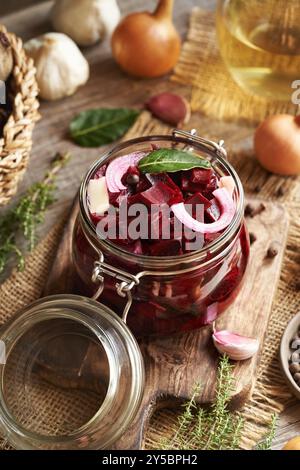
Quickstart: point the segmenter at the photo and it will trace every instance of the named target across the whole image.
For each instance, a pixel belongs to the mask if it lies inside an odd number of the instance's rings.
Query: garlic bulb
[[[102,39],[107,35],[110,36],[120,20],[120,11],[115,0],[57,0],[53,6],[51,14],[53,27],[58,31],[66,34],[72,38],[78,45],[85,46],[91,45]]]
[[[220,331],[215,331],[212,336],[216,349],[222,354],[226,354],[230,359],[237,360],[245,360],[250,358],[256,354],[259,348],[259,341],[256,339],[243,336],[230,332],[226,330]]]
[[[12,71],[13,67],[13,60],[12,49],[8,38],[5,33],[1,32],[0,33],[0,80],[5,81],[6,81],[8,77]]]
[[[89,77],[89,67],[88,63],[75,43],[66,35],[59,33],[47,33],[36,38],[29,40],[24,46],[28,55],[33,58],[37,71],[36,76],[39,88],[40,97],[47,100],[56,100],[74,94],[78,87],[86,83]]]

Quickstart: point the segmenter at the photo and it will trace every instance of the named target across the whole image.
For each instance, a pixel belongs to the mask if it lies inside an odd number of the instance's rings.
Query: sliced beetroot
[[[180,191],[178,186],[173,180],[167,173],[159,173],[161,174],[150,175],[150,179],[152,179],[156,182],[160,181],[166,184],[171,187],[174,191]]]
[[[126,246],[126,250],[134,254],[140,255],[144,254],[143,251],[142,243],[140,240],[136,240],[136,241]]]
[[[204,206],[204,210],[206,210],[211,207],[212,203],[205,197],[199,191],[191,196],[185,199],[185,204],[189,204],[190,205],[195,206],[195,209],[193,206],[193,217],[195,217],[196,213],[196,207],[197,205],[201,205]]]
[[[171,239],[173,240],[162,240],[152,245],[151,246],[149,251],[151,256],[171,256],[180,255],[183,253],[181,240],[175,239]]]
[[[147,177],[143,174],[140,175],[140,180],[138,184],[136,185],[135,190],[136,193],[141,192],[147,191],[146,190],[151,188],[152,185]]]
[[[169,222],[170,224],[170,234],[172,239],[176,239],[181,240],[183,237],[183,228],[182,224],[178,224],[175,217],[172,217]]]
[[[182,173],[181,171],[177,171],[179,172],[170,173],[169,178],[170,176],[170,178],[179,189],[181,186],[181,177]]]
[[[194,218],[200,222],[204,222],[204,211],[211,207],[211,202],[207,199],[200,193],[198,192],[189,197],[185,201],[185,205],[188,205],[189,212],[192,216]],[[183,239],[183,248],[184,252],[191,252],[190,244],[194,242],[196,239],[197,234],[191,230],[190,230],[185,227],[185,229],[183,225],[181,231]],[[184,230],[189,234],[189,239],[185,235]],[[197,210],[198,205],[202,206]],[[192,206],[192,208],[189,207]]]
[[[104,230],[108,240],[112,242],[122,246],[126,246],[136,241],[129,237],[128,230],[129,225],[133,218],[129,217],[123,221],[119,216],[119,214],[109,214],[105,216],[106,220],[106,223],[102,230]]]
[[[205,221],[208,223],[217,221],[220,217],[221,213],[220,212],[220,208],[216,199],[214,198],[210,201],[211,205],[205,211]]]
[[[128,246],[134,243],[134,241],[128,237],[127,231],[122,231],[122,230],[119,226],[119,230],[116,236],[116,237],[107,238],[110,240],[110,241],[118,245],[126,247],[126,249],[130,250],[129,249]]]
[[[182,226],[180,226],[180,233],[178,230],[178,236],[174,234],[174,216],[170,217],[172,213],[167,205],[162,205],[159,210],[153,212],[151,211],[148,215],[148,239],[152,241],[156,241],[162,239],[177,238],[181,238],[182,230]]]
[[[196,192],[200,190],[198,188],[197,190],[197,185],[193,184],[190,180],[189,172],[182,172],[181,177],[181,188],[183,191],[190,192]]]
[[[128,191],[127,190],[123,190],[117,193],[113,193],[109,191],[109,200],[110,204],[116,207],[120,207],[119,206],[121,199],[122,198],[127,196],[128,195]]]
[[[153,214],[148,214],[148,239],[151,240],[158,240],[161,238],[162,228],[162,215],[161,211],[157,212]]]
[[[181,183],[181,188],[183,191],[192,193],[201,192],[205,189],[205,185],[198,183],[192,183],[190,179],[190,176],[187,174],[185,174],[190,172],[182,172]]]
[[[108,238],[111,242],[121,247],[127,251],[131,251],[130,247],[133,245],[133,241],[127,238],[126,239],[122,238]]]
[[[95,213],[90,213],[90,216],[92,221],[95,226],[97,225],[99,221],[103,219],[104,215],[100,215]]]
[[[151,205],[158,205],[167,204],[170,206],[179,202],[183,202],[183,196],[179,188],[174,189],[169,186],[161,181],[157,181],[152,187],[147,190],[129,197],[128,200],[129,205],[140,203],[138,204],[145,204],[146,206],[151,208]]]
[[[197,192],[201,192],[202,195],[209,199],[213,197],[212,194],[214,190],[218,188],[218,182],[217,178],[214,173],[210,174],[210,180],[206,183],[200,182],[196,183],[191,180],[191,171],[187,172],[182,172],[181,181],[181,189],[186,192],[196,193]],[[207,169],[203,171],[208,171]]]
[[[220,232],[216,232],[216,233],[209,234],[205,234],[204,237],[205,243],[210,243],[216,239],[220,236]]]
[[[201,191],[203,195],[209,199],[213,198],[213,193],[218,187],[218,180],[216,175],[214,174],[212,174],[212,175],[209,182]]]
[[[202,234],[197,233],[189,229],[185,228],[185,232],[184,230],[183,235],[182,244],[184,253],[189,253],[193,251],[201,249],[204,245],[204,235]]]
[[[206,169],[194,168],[196,169],[192,169],[190,175],[190,181],[193,183],[204,185],[205,185],[209,184],[212,174],[213,170],[211,169]]]
[[[241,276],[241,272],[237,266],[235,266],[225,277],[218,285],[214,291],[210,294],[210,300],[220,302],[226,300],[229,296],[235,289],[240,280]]]
[[[105,176],[106,171],[107,167],[107,165],[105,164],[98,168],[94,175],[93,174],[93,179],[98,179],[104,176]]]
[[[168,186],[173,192],[173,195],[171,199],[170,197],[170,201],[163,201],[163,203],[165,203],[169,205],[171,205],[177,202],[170,202],[173,201],[183,201],[183,195],[179,187],[178,186],[167,173],[160,173],[162,174],[149,175],[149,180],[153,182],[151,183],[154,185],[159,182],[161,182]]]
[[[140,173],[136,161],[132,161],[130,166],[126,166],[125,173],[120,180],[120,185],[126,188],[116,192],[109,192],[109,203],[118,208],[125,197],[128,207],[135,203],[140,203],[148,206],[148,215],[146,221],[148,228],[148,238],[144,239],[133,240],[128,235],[129,219],[126,227],[119,219],[118,210],[116,216],[117,236],[110,238],[111,242],[116,244],[131,253],[153,256],[177,256],[195,249],[193,245],[188,245],[194,241],[191,237],[196,233],[191,230],[190,235],[185,232],[186,228],[175,218],[173,210],[167,215],[155,211],[154,215],[150,210],[152,205],[167,206],[168,212],[173,204],[179,204],[183,202],[190,214],[200,222],[208,224],[215,222],[222,216],[220,206],[213,193],[220,186],[220,180],[213,169],[196,168],[192,170],[148,175]],[[220,236],[220,232],[204,235],[204,244],[208,244]],[[107,165],[102,165],[93,176],[94,179],[106,176]],[[103,217],[96,214],[90,214],[95,227]],[[197,216],[196,209],[198,205],[204,206],[204,218]],[[226,279],[225,286],[234,282],[234,272]],[[222,292],[216,292],[216,297],[222,298]]]

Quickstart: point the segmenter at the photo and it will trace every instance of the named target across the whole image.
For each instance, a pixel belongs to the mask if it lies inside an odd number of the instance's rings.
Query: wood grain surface
[[[206,327],[199,330],[170,337],[160,337],[144,339],[139,342],[144,359],[146,375],[144,398],[138,414],[130,429],[115,446],[120,449],[138,449],[142,447],[148,420],[152,412],[159,406],[177,406],[179,402],[191,397],[196,382],[200,382],[202,386],[197,401],[204,404],[212,402],[215,395],[218,355],[211,341],[211,327]],[[225,329],[256,338],[263,344],[274,295],[279,277],[281,264],[285,247],[288,229],[288,215],[282,205],[265,202],[266,210],[254,218],[246,219],[250,230],[255,233],[257,239],[252,246],[250,261],[246,275],[246,280],[238,297],[233,304],[216,322],[216,330]],[[62,293],[76,293],[73,273],[71,264],[72,252],[71,240],[73,227],[79,209],[76,197],[54,262],[43,295]],[[234,369],[236,385],[232,397],[231,407],[239,408],[247,399],[255,381],[257,367],[260,357],[260,353],[250,360],[237,363]],[[279,245],[279,253],[274,259],[266,259],[266,252],[269,245],[274,242]],[[258,201],[252,200],[253,205],[259,205]],[[85,356],[83,352],[83,365]]]
[[[34,143],[29,168],[18,192],[18,196],[32,183],[42,178],[55,151],[72,151],[72,161],[58,177],[57,201],[47,213],[47,218],[40,230],[40,238],[46,234],[58,218],[62,216],[71,204],[83,175],[91,164],[100,153],[99,149],[81,149],[69,141],[67,129],[70,120],[79,110],[100,106],[133,106],[140,107],[150,95],[163,90],[177,90],[189,97],[190,89],[168,82],[168,77],[152,80],[136,80],[128,77],[120,71],[112,59],[108,41],[83,50],[91,66],[91,77],[87,86],[82,88],[72,97],[53,103],[41,103],[42,120],[37,124],[34,133]],[[195,112],[189,126],[198,128],[200,135],[225,139],[227,147],[234,151],[243,151],[246,155],[251,154],[253,129],[244,124],[216,122]],[[41,33],[52,30],[48,18],[48,12],[52,2],[43,3],[0,18],[1,22],[25,40]],[[297,434],[300,434],[300,405],[296,404],[282,415],[274,448],[280,448],[283,442]],[[213,0],[175,0],[174,16],[176,25],[183,37],[187,30],[190,11],[192,6],[199,6],[204,8],[213,9],[217,3]],[[123,0],[119,3],[123,14],[140,9],[153,9],[156,2],[149,0]],[[1,12],[10,11],[24,2],[1,2]]]

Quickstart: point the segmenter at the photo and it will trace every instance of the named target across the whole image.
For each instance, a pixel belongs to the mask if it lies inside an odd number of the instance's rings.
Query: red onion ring
[[[122,178],[130,166],[134,166],[138,163],[141,158],[145,156],[145,152],[135,152],[115,159],[108,165],[105,176],[106,180],[107,187],[110,192],[115,193],[119,192],[127,188],[123,185],[121,181]]]
[[[235,207],[234,202],[226,188],[218,188],[212,193],[219,203],[221,210],[221,215],[217,221],[208,224],[200,222],[193,218],[187,211],[183,203],[173,204],[171,208],[174,214],[181,223],[196,232],[205,234],[209,234],[218,232],[224,229],[229,225],[233,218],[235,213]]]

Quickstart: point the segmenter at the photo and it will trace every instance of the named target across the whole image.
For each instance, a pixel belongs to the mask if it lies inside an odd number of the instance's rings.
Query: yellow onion
[[[154,77],[158,77],[167,73],[174,67],[178,60],[180,51],[181,42],[180,37],[173,24],[172,19],[172,15],[174,0],[160,0],[154,13],[144,12],[139,12],[128,15],[118,25],[113,34],[111,42],[113,56],[121,68],[130,75],[147,78]]]
[[[300,450],[300,436],[297,436],[286,443],[283,449],[284,450]]]
[[[278,114],[267,118],[256,130],[254,140],[254,145],[257,159],[264,168],[273,173],[283,175],[300,175],[300,116],[295,116],[284,114]]]

